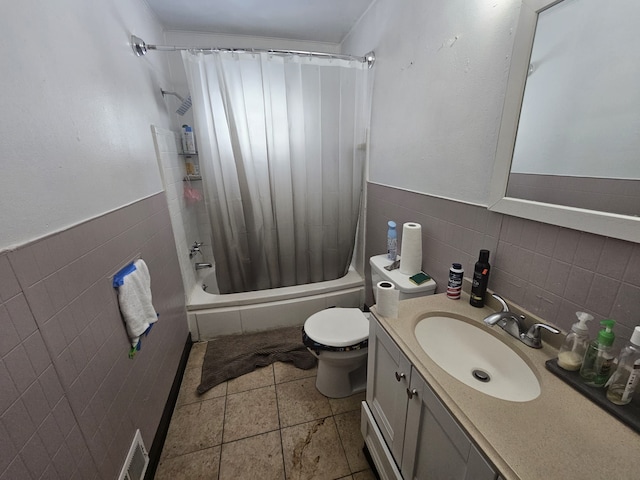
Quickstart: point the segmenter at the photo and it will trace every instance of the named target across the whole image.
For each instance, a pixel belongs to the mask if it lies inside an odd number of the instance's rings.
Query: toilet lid
[[[304,327],[304,331],[310,339],[320,344],[335,347],[343,347],[355,345],[367,339],[369,335],[369,322],[367,318],[359,308],[329,308],[311,315],[305,322]]]

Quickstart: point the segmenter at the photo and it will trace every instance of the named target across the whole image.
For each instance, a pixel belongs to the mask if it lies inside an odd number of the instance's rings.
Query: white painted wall
[[[371,134],[369,181],[381,184],[481,205],[487,205],[515,28],[520,4],[520,0],[482,1],[454,0],[445,1],[423,0],[377,0],[342,44],[342,50],[361,54],[373,49],[376,55]]]
[[[22,0],[18,2],[5,2],[0,20],[0,72],[1,105],[0,124],[0,251],[55,232],[159,192],[162,187],[149,125],[169,126],[171,121],[159,88],[170,86],[167,58],[154,52],[142,58],[135,57],[129,45],[129,37],[132,32],[151,43],[162,43],[162,31],[143,1],[113,0],[107,2]]]

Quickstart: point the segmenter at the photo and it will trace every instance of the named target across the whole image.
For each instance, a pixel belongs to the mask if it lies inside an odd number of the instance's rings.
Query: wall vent
[[[137,429],[134,438],[119,477],[119,480],[143,480],[149,461],[149,456],[143,442],[140,430]]]

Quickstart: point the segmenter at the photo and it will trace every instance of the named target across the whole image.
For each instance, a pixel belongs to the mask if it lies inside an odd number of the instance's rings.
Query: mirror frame
[[[505,196],[517,131],[538,16],[540,12],[563,0],[522,0],[520,14],[515,37],[503,111],[490,190],[488,209],[496,212],[619,239],[640,243],[640,217],[636,217],[519,199]]]

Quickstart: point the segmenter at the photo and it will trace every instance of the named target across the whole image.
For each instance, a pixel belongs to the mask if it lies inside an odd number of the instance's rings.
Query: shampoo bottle
[[[388,221],[387,246],[387,258],[393,262],[395,262],[397,258],[397,236],[396,223],[393,221]]]
[[[625,405],[631,402],[633,394],[640,380],[640,326],[636,326],[629,342],[623,349],[620,354],[618,360],[618,366],[610,380],[606,396],[613,403],[619,405]]]
[[[195,153],[196,149],[195,148],[195,140],[193,130],[191,126],[187,125],[182,125],[182,139],[183,153]]]
[[[580,371],[580,375],[585,383],[592,386],[603,387],[606,383],[610,375],[614,357],[612,346],[615,336],[612,330],[615,324],[615,320],[604,320],[599,323],[604,327],[599,333],[596,340],[592,341],[586,351]]]
[[[558,366],[569,371],[576,371],[580,369],[584,356],[589,345],[589,334],[587,324],[588,321],[593,320],[593,316],[584,312],[575,312],[579,321],[572,325],[571,331],[566,337],[558,354]]]
[[[475,263],[470,300],[470,304],[475,307],[482,308],[484,305],[485,296],[487,287],[490,268],[489,259],[489,250],[482,249],[479,254],[479,260]]]

